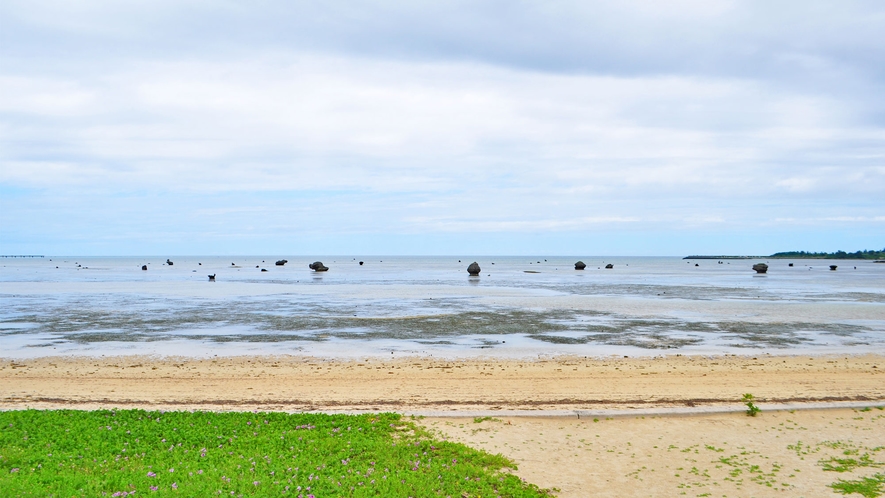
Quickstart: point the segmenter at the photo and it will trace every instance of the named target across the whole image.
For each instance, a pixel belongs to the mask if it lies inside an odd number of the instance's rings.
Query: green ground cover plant
[[[290,496],[303,498],[391,496],[402,497],[545,497],[551,494],[507,472],[516,466],[501,455],[493,455],[456,443],[434,440],[427,431],[396,414],[337,415],[248,412],[171,412],[132,410],[77,411],[71,410],[45,411],[27,410],[0,412],[0,488],[5,496],[239,496]]]
[[[858,480],[840,480],[830,485],[836,492],[847,495],[850,494],[859,494],[866,498],[875,498],[881,496],[885,490],[882,489],[885,484],[885,474],[876,474],[870,477],[865,477]]]
[[[755,399],[753,395],[749,393],[745,393],[742,397],[742,401],[747,407],[746,414],[749,416],[756,416],[762,410],[754,404],[753,400]]]

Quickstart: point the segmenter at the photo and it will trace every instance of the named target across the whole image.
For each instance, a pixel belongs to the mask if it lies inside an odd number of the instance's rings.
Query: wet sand
[[[453,361],[426,357],[397,359],[374,358],[346,361],[293,356],[229,357],[210,359],[124,357],[51,357],[28,360],[0,360],[0,409],[134,407],[166,409],[329,411],[394,411],[416,413],[515,410],[545,411],[685,407],[739,406],[742,393],[753,393],[760,403],[800,403],[885,400],[885,355],[833,356],[762,356],[622,358],[597,359],[562,357],[525,361],[496,359]]]

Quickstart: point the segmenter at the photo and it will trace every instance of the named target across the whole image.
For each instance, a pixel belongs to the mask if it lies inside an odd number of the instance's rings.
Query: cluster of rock
[[[309,264],[309,268],[315,271],[316,272],[324,272],[329,270],[329,268],[323,265],[323,263],[319,261],[316,261],[316,262]]]
[[[209,282],[210,281],[215,281],[216,275],[217,274],[210,274],[212,275],[208,275]]]
[[[287,262],[288,264],[288,260],[283,259],[275,262],[275,265],[278,266],[284,266]]]

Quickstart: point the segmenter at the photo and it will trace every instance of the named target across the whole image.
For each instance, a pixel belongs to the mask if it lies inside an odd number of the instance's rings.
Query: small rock
[[[275,265],[278,266],[284,266],[288,261],[284,259],[283,259],[275,262]]]
[[[575,270],[583,270],[586,268],[586,264],[581,261],[579,261],[575,263]]]
[[[478,276],[481,271],[481,269],[477,262],[474,262],[469,265],[467,269],[468,273],[472,276]]]
[[[319,261],[309,264],[309,268],[317,272],[324,272],[329,270],[329,268],[323,265],[323,263]]]
[[[260,271],[262,272],[266,272],[269,270],[265,269],[262,268]]]
[[[613,269],[613,264],[608,264],[604,267],[607,269]]]
[[[215,281],[216,274],[210,274],[212,275],[208,275],[209,281]]]
[[[144,271],[146,271],[148,269],[147,266],[148,265],[142,265],[141,269]]]

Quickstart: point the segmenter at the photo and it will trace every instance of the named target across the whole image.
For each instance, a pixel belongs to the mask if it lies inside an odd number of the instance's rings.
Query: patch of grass
[[[483,496],[546,497],[551,494],[506,472],[517,467],[505,457],[475,450],[462,444],[433,440],[427,431],[395,414],[337,415],[268,413],[150,412],[141,410],[60,411],[0,411],[0,487],[3,496],[210,496],[290,496],[306,498],[313,496]]]
[[[834,491],[844,495],[853,494],[859,494],[866,498],[875,498],[880,496],[884,493],[883,486],[885,483],[885,474],[876,474],[871,477],[865,477],[858,480],[847,481],[845,480],[840,480],[829,485]]]
[[[840,458],[832,457],[827,460],[822,460],[819,462],[825,471],[846,472],[852,471],[861,467],[881,467],[885,464],[872,460],[869,454],[865,453],[858,458]]]
[[[485,421],[500,422],[500,419],[488,416],[484,416],[486,417],[474,417],[474,423],[480,423]]]

